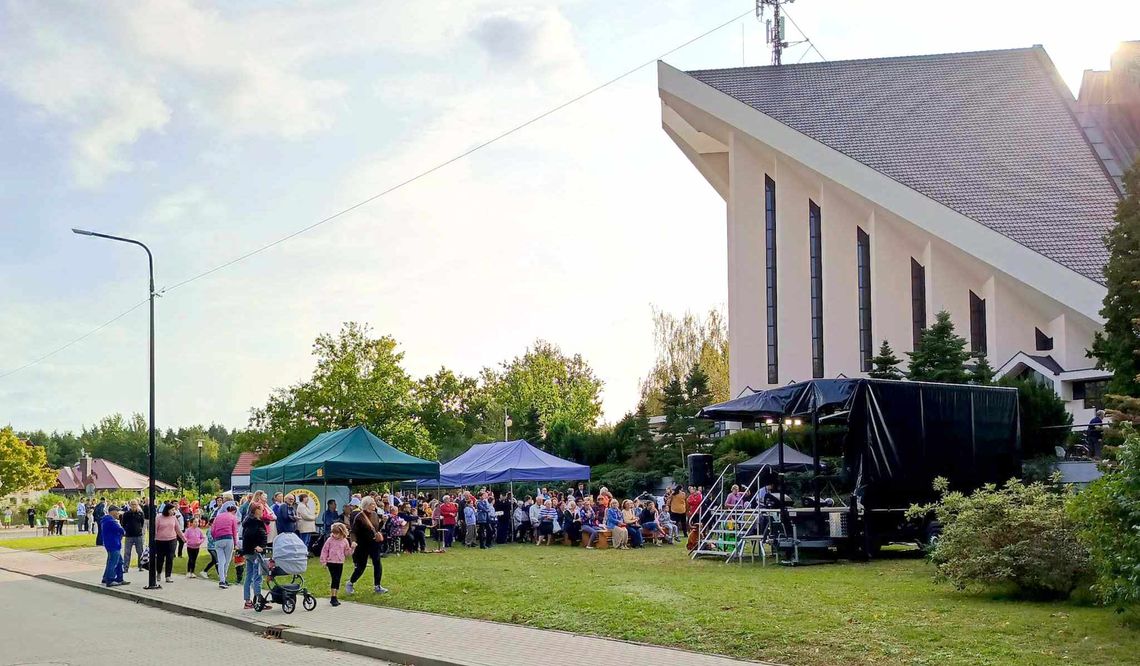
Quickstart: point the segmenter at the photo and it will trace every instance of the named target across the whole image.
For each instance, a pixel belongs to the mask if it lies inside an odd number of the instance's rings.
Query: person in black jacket
[[[132,556],[132,548],[138,555],[138,570],[143,572],[142,559],[144,550],[144,541],[143,537],[146,517],[140,507],[139,501],[132,499],[129,503],[127,511],[121,515],[120,521],[125,533],[123,549],[123,567],[129,570]]]
[[[259,503],[251,505],[250,512],[242,525],[242,553],[249,560],[246,567],[243,593],[246,609],[253,609],[253,595],[260,594],[262,578],[261,566],[257,560],[268,545],[268,535],[266,526],[262,518],[263,506]],[[266,604],[265,609],[272,608]]]
[[[351,536],[356,548],[353,553],[354,571],[346,587],[346,593],[353,594],[355,582],[363,575],[370,558],[373,564],[374,592],[380,595],[389,591],[381,585],[382,572],[381,555],[385,544],[375,500],[366,496],[361,502],[360,511],[355,514],[350,530]]]

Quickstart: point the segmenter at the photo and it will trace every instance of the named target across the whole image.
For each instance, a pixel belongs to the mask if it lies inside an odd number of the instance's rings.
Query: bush
[[[1016,387],[1018,391],[1023,457],[1027,459],[1042,456],[1055,456],[1055,447],[1060,446],[1064,447],[1071,433],[1068,429],[1059,426],[1072,425],[1072,415],[1067,412],[1063,402],[1055,393],[1051,384],[1047,385],[1028,379],[1016,379],[1004,378],[998,382],[1003,386]]]
[[[1076,538],[1076,526],[1065,510],[1065,501],[1070,494],[1055,483],[1023,483],[1013,478],[1001,487],[989,484],[967,496],[960,492],[949,492],[946,479],[938,478],[934,486],[942,495],[939,501],[930,505],[912,507],[908,513],[911,518],[927,516],[932,511],[942,526],[942,533],[930,555],[937,569],[936,577],[962,589],[975,585],[1014,586],[1020,593],[1034,597],[1066,597],[1089,572],[1088,553]]]
[[[1096,579],[1093,589],[1101,601],[1121,607],[1140,601],[1140,436],[1128,422],[1119,426],[1125,435],[1124,443],[1116,450],[1116,464],[1106,469],[1106,473],[1069,501],[1069,516],[1078,524],[1078,539],[1089,550]]]
[[[775,441],[774,433],[764,430],[757,430],[746,429],[736,431],[720,439],[714,448],[713,455],[722,456],[734,451],[747,454],[746,459],[760,453],[773,445]]]
[[[607,487],[615,498],[623,499],[636,497],[640,493],[653,488],[659,479],[659,475],[652,473],[641,473],[619,464],[602,464],[591,469],[591,485],[597,489]]]

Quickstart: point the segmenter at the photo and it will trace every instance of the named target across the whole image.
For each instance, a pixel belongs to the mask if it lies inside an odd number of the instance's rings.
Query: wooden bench
[[[598,549],[607,549],[611,547],[611,533],[608,529],[604,531],[598,531],[594,538],[593,546]],[[587,544],[589,536],[587,533],[583,532],[582,539],[582,545],[584,548]]]

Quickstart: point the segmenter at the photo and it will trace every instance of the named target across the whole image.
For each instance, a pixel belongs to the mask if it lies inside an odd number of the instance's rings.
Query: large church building
[[[1086,72],[1080,100],[1073,97],[1042,47],[993,51],[683,72],[659,62],[658,76],[664,130],[726,203],[731,390],[733,394],[813,378],[864,375],[884,339],[904,358],[940,310],[948,310],[958,332],[1002,374],[1027,374],[1052,385],[1080,423],[1098,403],[1107,375],[1085,354],[1101,322],[1107,252],[1103,241],[1122,193],[1122,175],[1135,156],[1140,133],[1140,52],[1135,42],[1122,46],[1109,72]]]

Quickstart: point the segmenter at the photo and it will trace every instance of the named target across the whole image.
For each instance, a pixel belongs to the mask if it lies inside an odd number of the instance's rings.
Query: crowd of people
[[[346,564],[353,564],[343,590],[350,595],[371,564],[373,592],[384,594],[382,558],[407,553],[444,552],[455,545],[485,549],[511,542],[549,546],[554,543],[567,543],[593,549],[602,543],[618,550],[677,543],[687,532],[688,524],[701,501],[700,488],[670,488],[663,497],[643,496],[619,501],[604,487],[592,495],[580,484],[563,492],[542,487],[520,499],[485,488],[475,491],[464,490],[437,498],[431,494],[411,492],[354,494],[343,508],[330,498],[319,516],[314,497],[305,492],[277,493],[271,498],[262,490],[235,499],[228,493],[217,496],[204,505],[184,500],[163,503],[154,512],[142,498],[120,506],[101,500],[88,509],[98,528],[97,540],[108,552],[102,583],[111,587],[128,584],[123,575],[134,564],[143,572],[151,557],[159,582],[172,583],[174,559],[186,557],[186,579],[207,579],[213,570],[221,590],[241,582],[245,607],[250,609],[262,586],[263,567],[248,561],[259,561],[280,534],[294,534],[330,573],[331,604],[336,607]],[[153,553],[143,548],[148,520],[154,520],[156,537]],[[210,560],[199,570],[203,547]],[[427,547],[429,532],[435,547]]]

